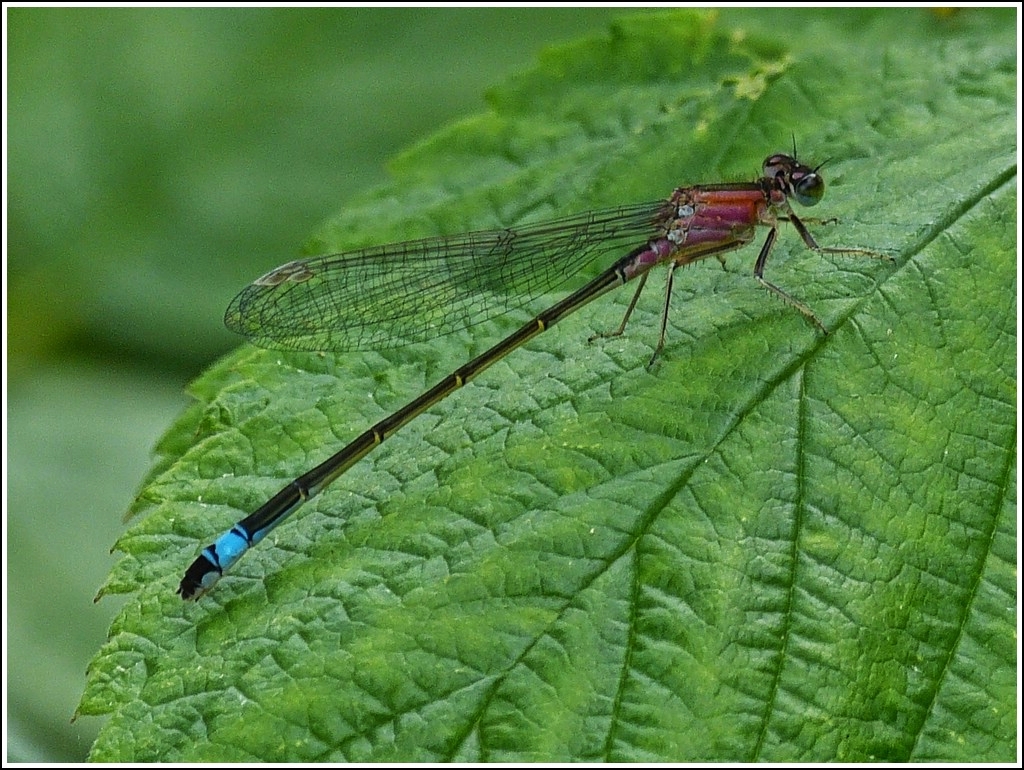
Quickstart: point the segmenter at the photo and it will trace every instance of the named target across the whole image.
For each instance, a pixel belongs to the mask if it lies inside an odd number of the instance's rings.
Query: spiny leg
[[[773,226],[769,231],[755,264],[754,275],[762,286],[802,313],[806,318],[814,323],[825,335],[829,334],[827,329],[809,307],[763,277],[764,266],[773,248],[778,236],[778,228]],[[821,250],[814,242],[809,233],[801,225],[797,228],[808,235],[805,241],[811,248],[817,251]],[[795,221],[796,217],[791,217],[791,221]]]
[[[802,220],[791,212],[788,216],[779,218],[787,220],[792,223],[807,247],[816,252],[821,253],[848,255],[862,255],[870,258],[887,260],[891,262],[895,261],[891,256],[870,250],[856,248],[836,247],[821,247],[814,238],[806,227],[804,222],[814,222],[822,224],[831,224],[839,221],[834,218],[823,220],[810,219]]]
[[[653,354],[647,365],[648,370],[652,367],[664,346],[667,329],[668,317],[672,290],[674,269],[679,265],[674,262],[670,263],[663,310],[658,341]],[[588,343],[601,339],[622,336],[629,320],[637,304],[650,272],[645,272],[640,278],[637,288],[625,312],[622,320],[618,327],[612,331],[595,334],[588,338]]]
[[[763,272],[768,257],[774,246],[778,233],[777,227],[772,226],[755,264],[754,274],[761,285],[795,308],[816,325],[825,334],[829,334],[826,328],[809,307],[763,277]],[[808,248],[820,254],[861,255],[876,259],[884,259],[895,262],[890,256],[866,249],[821,247],[816,241],[799,217],[791,212],[787,215],[778,217],[780,221],[784,220],[792,223]],[[833,219],[823,220],[810,219],[806,220],[827,224],[838,220]]]
[[[657,345],[647,365],[648,370],[653,366],[664,345],[667,328],[674,276],[674,271],[678,266],[678,262],[671,262],[668,269],[665,298],[660,327],[660,331]]]
[[[640,278],[637,288],[626,310],[620,325],[614,330],[606,332],[599,332],[589,337],[587,341],[591,343],[598,339],[610,338],[615,337],[622,336],[629,319],[637,304],[648,277],[649,273],[645,272]]]

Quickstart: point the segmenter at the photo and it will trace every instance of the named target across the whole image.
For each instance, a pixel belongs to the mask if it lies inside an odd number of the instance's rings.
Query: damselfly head
[[[767,157],[763,165],[764,176],[773,181],[776,187],[803,206],[814,206],[822,199],[825,189],[825,184],[818,172],[822,164],[813,169],[801,163],[792,156],[780,153]]]

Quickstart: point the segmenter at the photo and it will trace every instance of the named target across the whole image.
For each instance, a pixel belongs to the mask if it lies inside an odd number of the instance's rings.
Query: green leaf
[[[1016,751],[1015,44],[1011,13],[964,12],[950,18],[909,10],[727,16],[675,13],[622,20],[610,36],[549,51],[536,70],[490,92],[490,110],[425,141],[393,162],[394,184],[343,212],[311,245],[321,251],[515,223],[666,195],[675,185],[752,178],[766,154],[789,149],[792,133],[805,160],[827,162],[828,195],[814,214],[841,222],[811,225],[820,243],[881,249],[896,262],[809,253],[787,227],[767,271],[772,280],[811,306],[832,332],[826,338],[750,278],[755,246],[733,255],[725,272],[712,260],[677,273],[666,350],[648,372],[662,304],[657,288],[641,301],[626,338],[585,343],[618,321],[631,292],[595,303],[509,357],[389,440],[258,546],[198,604],[181,603],[173,589],[198,550],[286,483],[530,317],[516,313],[427,345],[359,355],[287,355],[243,347],[193,385],[198,405],[169,430],[135,512],[146,514],[116,544],[123,555],[103,592],[135,593],[92,665],[79,713],[111,715],[91,754],[99,761],[1012,761]]]

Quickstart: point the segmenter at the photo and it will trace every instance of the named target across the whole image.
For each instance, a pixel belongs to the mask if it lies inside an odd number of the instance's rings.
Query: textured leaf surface
[[[286,355],[244,347],[194,384],[196,406],[169,431],[136,511],[145,514],[117,543],[123,555],[103,591],[136,594],[92,665],[80,712],[112,715],[93,749],[93,759],[122,761],[581,761],[1011,761],[1015,755],[1016,710],[1015,51],[1011,16],[867,12],[718,18],[687,13],[623,20],[608,37],[550,51],[536,70],[490,93],[490,110],[429,139],[394,162],[395,184],[341,214],[311,245],[318,252],[527,221],[666,195],[674,185],[753,178],[763,157],[796,140],[807,161],[824,160],[829,193],[814,214],[841,222],[813,227],[823,245],[867,246],[892,254],[897,263],[808,254],[789,230],[768,269],[773,280],[812,306],[833,333],[825,338],[749,278],[756,248],[681,272],[676,281],[668,345],[654,370],[646,371],[661,308],[656,288],[643,299],[626,338],[586,345],[589,334],[615,326],[630,293],[593,305],[508,358],[389,441],[255,549],[200,604],[183,604],[173,593],[182,571],[201,547],[289,480],[529,317],[516,314],[430,344],[365,355]],[[784,36],[759,19],[787,20]]]

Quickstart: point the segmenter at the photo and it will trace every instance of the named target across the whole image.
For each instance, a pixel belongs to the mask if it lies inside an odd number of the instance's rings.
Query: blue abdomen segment
[[[307,499],[308,494],[303,486],[296,480],[283,489],[256,512],[237,523],[214,543],[206,547],[188,568],[179,585],[177,592],[184,600],[197,600],[215,585],[225,572],[231,568],[249,548],[258,543]]]
[[[254,544],[260,540],[267,530],[263,531],[252,537],[240,524],[236,524],[233,528],[223,535],[214,543],[204,549],[201,554],[189,567],[179,585],[178,592],[184,599],[197,599],[216,584],[222,575],[227,570]]]

